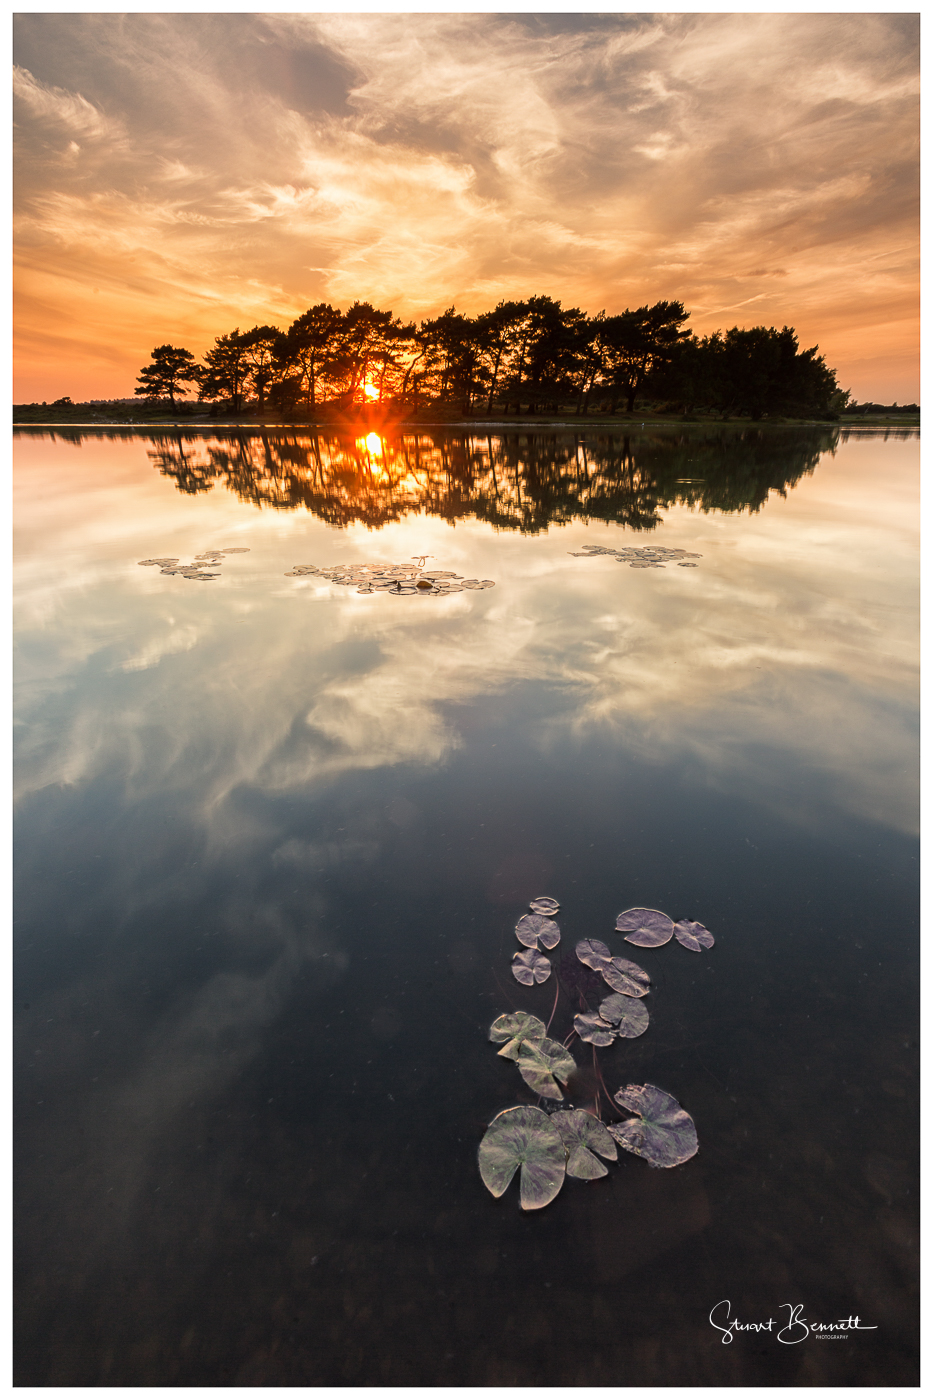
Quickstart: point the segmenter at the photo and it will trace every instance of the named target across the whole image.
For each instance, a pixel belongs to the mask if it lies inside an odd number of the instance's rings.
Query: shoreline
[[[616,431],[637,432],[663,428],[689,431],[718,428],[768,430],[811,428],[850,430],[862,428],[921,428],[920,415],[868,416],[863,418],[809,419],[772,421],[741,418],[686,420],[674,418],[568,418],[442,419],[432,420],[410,419],[349,421],[345,419],[282,421],[247,417],[220,419],[211,418],[95,419],[75,419],[12,418],[12,428],[153,428],[229,430],[246,428],[267,431],[340,431],[348,433],[384,433],[426,430],[525,431],[531,429],[558,429],[572,434],[605,429]]]

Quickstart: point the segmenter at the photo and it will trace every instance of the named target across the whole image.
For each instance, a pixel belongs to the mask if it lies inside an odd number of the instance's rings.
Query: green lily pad
[[[544,982],[551,974],[551,965],[548,959],[534,949],[529,948],[514,955],[512,963],[512,972],[517,981],[528,986]]]
[[[636,1038],[645,1032],[649,1023],[649,1014],[643,1002],[617,993],[606,998],[600,1005],[599,1014],[603,1021],[612,1025],[617,1035],[623,1038]]]
[[[518,921],[515,928],[516,935],[521,943],[530,948],[541,948],[552,949],[560,940],[560,932],[558,924],[553,920],[537,913],[523,915]]]
[[[648,973],[629,960],[613,957],[608,963],[599,969],[606,983],[615,991],[625,996],[639,998],[645,996],[650,990],[650,978]]]
[[[489,1029],[489,1040],[495,1043],[507,1042],[497,1054],[518,1061],[520,1045],[525,1041],[542,1042],[546,1035],[545,1025],[537,1018],[526,1012],[515,1012],[500,1016]]]
[[[564,1098],[556,1080],[566,1083],[576,1068],[576,1064],[569,1052],[559,1042],[546,1038],[540,1041],[524,1040],[520,1046],[517,1061],[520,1072],[526,1083],[540,1096],[560,1100]]]
[[[565,1175],[565,1150],[561,1134],[544,1111],[535,1107],[523,1106],[504,1110],[489,1125],[478,1152],[480,1174],[487,1189],[498,1199],[505,1191],[520,1166],[520,1203],[523,1210],[539,1209],[550,1203],[560,1191]]]
[[[592,1154],[596,1153],[610,1161],[618,1160],[616,1144],[604,1124],[583,1109],[560,1111],[552,1115],[550,1121],[557,1126],[567,1155],[566,1174],[577,1179],[592,1180],[607,1175],[607,1168]]]
[[[674,925],[674,934],[679,943],[689,950],[698,952],[714,946],[714,938],[704,926],[700,923],[687,920],[681,920]]]
[[[665,914],[660,911],[640,907],[627,910],[619,914],[616,921],[616,930],[625,934],[625,940],[638,946],[649,947],[661,946],[669,942],[674,932],[674,922]]]
[[[582,1040],[597,1046],[608,1046],[616,1037],[616,1031],[614,1027],[600,1016],[594,1013],[579,1013],[574,1018],[574,1029]]]
[[[697,1153],[698,1145],[695,1124],[691,1117],[672,1096],[655,1086],[647,1085],[630,1085],[614,1094],[615,1100],[620,1106],[636,1115],[633,1119],[607,1126],[611,1135],[625,1150],[642,1157],[653,1167],[671,1167],[681,1164]]]

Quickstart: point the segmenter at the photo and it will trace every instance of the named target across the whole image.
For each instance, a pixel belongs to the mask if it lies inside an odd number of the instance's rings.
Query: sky
[[[915,14],[242,14],[31,14],[14,16],[15,402],[129,396],[154,346],[168,342],[202,356],[217,335],[263,323],[282,327],[321,299],[344,309],[362,299],[416,322],[453,306],[473,315],[505,299],[545,294],[595,315],[666,299],[683,300],[698,335],[734,325],[793,325],[804,348],[815,344],[855,399],[905,403],[919,399],[919,16]]]

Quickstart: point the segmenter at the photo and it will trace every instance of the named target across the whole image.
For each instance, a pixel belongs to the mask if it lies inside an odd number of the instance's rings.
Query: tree
[[[614,412],[618,395],[623,392],[626,397],[626,412],[633,413],[636,399],[648,376],[670,362],[679,342],[689,335],[682,327],[689,316],[681,302],[660,301],[650,307],[646,305],[634,311],[627,310],[619,315],[606,318],[599,334],[606,355],[606,376],[614,392],[612,407]]]
[[[424,360],[425,364],[420,376],[422,380],[430,373],[435,377],[436,394],[442,401],[454,398],[464,416],[471,413],[475,397],[482,389],[484,381],[480,365],[480,355],[475,322],[455,311],[452,305],[440,317],[422,322],[416,337],[421,352],[417,360]]]
[[[264,410],[266,390],[278,377],[277,365],[280,345],[284,338],[283,333],[272,325],[257,326],[238,337],[243,350],[249,384],[255,393],[260,414]]]
[[[175,408],[175,395],[182,392],[180,388],[182,383],[198,383],[199,375],[194,356],[186,349],[167,344],[153,348],[151,363],[140,371],[134,393],[156,401],[168,395],[173,409]]]
[[[733,327],[723,337],[719,334],[709,338],[707,347],[714,360],[718,382],[717,406],[724,413],[744,413],[757,420],[767,416],[824,416],[833,412],[839,391],[834,372],[827,367],[816,346],[801,352],[794,329],[758,326],[748,329]]]
[[[313,410],[317,405],[318,387],[322,380],[333,382],[334,355],[338,344],[343,320],[342,313],[325,303],[319,303],[306,311],[292,323],[279,343],[276,354],[279,370],[286,381],[296,380],[294,398],[303,397],[308,407]]]
[[[243,339],[237,327],[232,333],[216,337],[214,346],[205,355],[206,364],[200,375],[199,400],[222,399],[228,401],[233,412],[238,413],[241,408],[241,400],[250,370]]]
[[[334,370],[342,379],[347,402],[353,402],[364,392],[370,398],[382,401],[397,379],[401,383],[402,370],[397,353],[404,341],[414,339],[414,326],[404,324],[389,311],[379,311],[367,302],[356,302],[343,316],[332,361]]]
[[[525,380],[529,401],[529,412],[534,412],[546,403],[556,407],[560,399],[573,391],[575,375],[579,368],[582,334],[587,318],[579,308],[562,309],[560,302],[547,296],[531,297],[527,303],[530,332],[526,351]]]

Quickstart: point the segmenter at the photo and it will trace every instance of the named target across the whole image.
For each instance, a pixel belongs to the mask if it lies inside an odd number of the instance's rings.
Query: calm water
[[[530,435],[503,431],[360,440],[281,434],[17,433],[16,1001],[19,1385],[916,1385],[918,438],[807,432]],[[701,1151],[683,1167],[660,1171],[627,1154],[601,1182],[568,1181],[551,1207],[523,1216],[514,1186],[494,1201],[477,1174],[476,1147],[496,1112],[534,1097],[485,1037],[493,1018],[517,1006],[549,1018],[555,982],[525,990],[510,975],[515,920],[540,893],[561,900],[562,950],[595,936],[651,971],[648,1033],[600,1052],[607,1084],[657,1083],[695,1117]],[[405,563],[425,552],[429,567],[497,583],[448,597],[362,595],[318,577],[285,577],[295,564]],[[637,904],[704,922],[717,938],[712,951],[634,950],[612,931],[616,913]],[[639,569],[572,550],[651,543],[702,553],[698,568]],[[136,561],[242,547],[204,587]],[[790,1303],[812,1324],[858,1316],[864,1331],[780,1342]],[[708,1314],[726,1298],[739,1321],[776,1324],[724,1345]],[[592,1064],[576,1042],[571,1102],[593,1104]],[[551,1031],[566,1036],[575,1006],[562,994]]]

